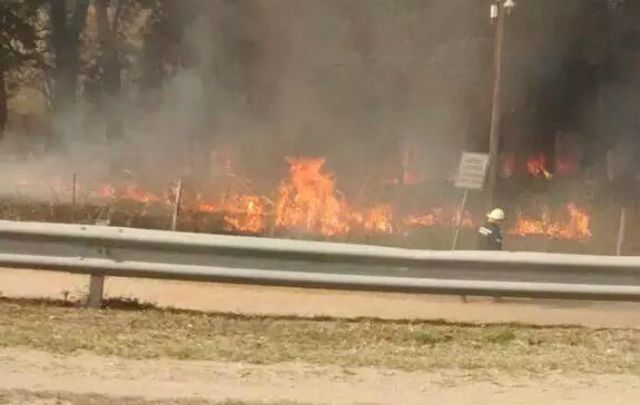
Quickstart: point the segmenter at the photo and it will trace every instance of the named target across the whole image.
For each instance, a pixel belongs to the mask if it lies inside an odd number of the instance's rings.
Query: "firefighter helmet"
[[[491,221],[503,221],[505,218],[505,214],[503,210],[499,208],[496,208],[489,213],[487,214],[487,218]]]

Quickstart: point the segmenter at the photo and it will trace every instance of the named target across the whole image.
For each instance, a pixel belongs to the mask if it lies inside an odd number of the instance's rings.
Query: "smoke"
[[[473,119],[484,115],[470,111],[473,102],[487,96],[490,80],[490,31],[483,4],[466,1],[308,1],[282,1],[222,2],[214,1],[201,3],[200,16],[187,35],[187,43],[198,64],[195,68],[205,83],[206,128],[209,144],[230,144],[240,152],[243,169],[257,176],[277,177],[287,155],[327,156],[332,169],[357,184],[369,173],[377,177],[396,175],[405,148],[420,158],[417,169],[433,179],[451,175],[460,152],[483,125]],[[444,21],[455,22],[445,26]]]
[[[221,169],[211,162],[212,151],[232,155],[237,170],[255,181],[255,187],[271,188],[286,171],[285,156],[325,156],[346,192],[359,190],[366,178],[398,177],[404,152],[411,152],[412,168],[428,181],[442,180],[453,173],[462,149],[485,150],[488,127],[492,55],[492,28],[488,13],[489,1],[463,0],[253,0],[249,1],[193,0],[167,2],[169,33],[148,47],[154,25],[150,13],[136,19],[138,40],[129,40],[121,51],[125,62],[122,102],[125,112],[126,141],[119,145],[104,145],[104,121],[93,104],[79,105],[73,117],[67,117],[67,152],[63,155],[50,154],[33,159],[19,169],[20,175],[55,173],[67,178],[76,171],[91,179],[108,178],[125,169],[136,179],[154,184],[189,175],[203,182],[215,179]],[[526,144],[531,133],[554,132],[530,121],[551,122],[556,118],[536,115],[547,96],[539,95],[556,84],[567,63],[565,55],[576,35],[564,25],[579,13],[576,1],[567,1],[552,10],[523,1],[506,28],[511,34],[507,41],[505,144]],[[145,64],[159,53],[165,54],[152,74],[164,77],[159,86],[145,86],[150,74]]]

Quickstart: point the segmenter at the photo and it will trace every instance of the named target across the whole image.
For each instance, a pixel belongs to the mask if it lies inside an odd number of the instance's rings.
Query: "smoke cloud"
[[[139,180],[155,184],[188,175],[203,183],[219,176],[214,153],[229,155],[238,171],[255,181],[255,188],[271,188],[286,173],[286,156],[325,156],[346,192],[359,190],[366,178],[398,177],[404,155],[409,152],[414,170],[427,181],[441,181],[453,173],[462,149],[485,150],[487,142],[492,60],[492,28],[488,12],[489,1],[463,0],[324,0],[255,0],[251,1],[193,0],[166,8],[173,32],[153,48],[144,42],[153,37],[153,13],[142,10],[134,20],[135,39],[122,40],[124,89],[120,102],[125,108],[125,142],[121,145],[104,145],[103,120],[87,99],[68,120],[67,153],[38,155],[18,170],[20,175],[38,177],[45,173],[69,177],[74,171],[91,178],[107,178],[124,169]],[[567,77],[570,47],[582,33],[566,27],[584,13],[577,0],[550,7],[523,2],[508,22],[506,51],[504,145],[513,149],[520,145],[535,147],[535,141],[555,132],[550,124],[558,117],[543,117],[541,105],[554,99],[550,89]],[[164,78],[158,86],[147,86],[149,57],[159,46],[165,55],[156,71]],[[593,93],[581,96],[583,107],[572,112],[586,118],[597,98]],[[19,173],[4,171],[9,178]]]

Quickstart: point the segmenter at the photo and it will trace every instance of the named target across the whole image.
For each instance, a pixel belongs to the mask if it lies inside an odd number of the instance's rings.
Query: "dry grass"
[[[24,404],[43,405],[302,405],[302,404],[290,402],[268,402],[220,401],[210,401],[202,399],[187,399],[155,400],[139,398],[123,397],[110,397],[94,394],[76,394],[61,392],[34,392],[19,390],[13,391],[0,391],[0,405],[20,405]]]
[[[414,370],[457,370],[541,375],[551,372],[640,375],[640,330],[597,330],[577,328],[540,328],[510,325],[496,326],[481,326],[363,320],[306,319],[238,316],[152,309],[95,311],[48,303],[0,300],[0,347],[24,347],[65,354],[81,351],[138,359],[163,358],[247,362],[261,364],[297,361],[309,363],[345,366],[367,366]]]

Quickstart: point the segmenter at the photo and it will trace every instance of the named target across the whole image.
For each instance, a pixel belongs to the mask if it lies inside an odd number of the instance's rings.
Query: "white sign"
[[[470,190],[481,190],[484,184],[489,162],[489,154],[463,152],[457,178],[455,183],[455,187]]]

